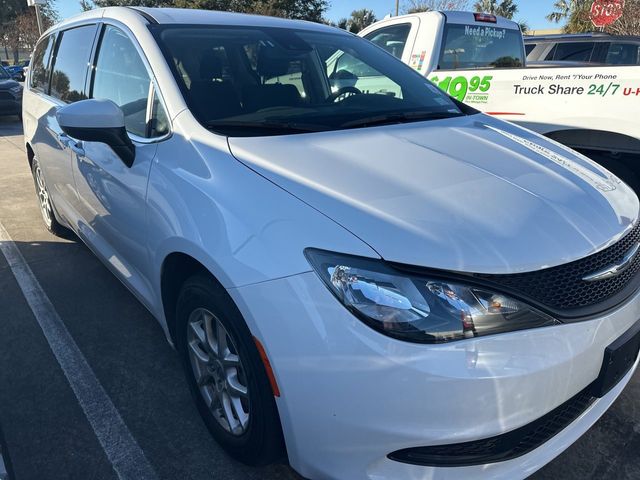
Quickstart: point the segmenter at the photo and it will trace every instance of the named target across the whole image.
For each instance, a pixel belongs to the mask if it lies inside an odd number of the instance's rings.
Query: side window
[[[159,102],[154,107],[158,116],[162,115],[164,120],[153,126],[147,120],[147,107],[151,82],[149,74],[135,46],[126,34],[116,27],[107,24],[103,32],[97,57],[91,92],[92,98],[113,100],[123,111],[125,116],[125,124],[127,131],[140,137],[150,137],[153,129],[158,135],[158,130],[167,129],[166,117]],[[164,128],[159,123],[164,123]]]
[[[399,24],[379,29],[368,34],[364,38],[381,47],[398,58],[401,58],[411,29],[411,24]]]
[[[586,62],[590,61],[592,52],[595,44],[594,42],[571,42],[569,43],[559,43],[556,48],[553,60],[560,61],[579,61]]]
[[[50,35],[45,39],[41,40],[36,47],[33,56],[32,72],[30,78],[30,88],[37,91],[43,92],[47,92],[48,82],[49,64],[55,40],[55,35]]]
[[[526,44],[525,45],[525,55],[528,56],[533,50],[536,46],[536,44],[528,43]]]
[[[65,102],[70,103],[87,98],[84,89],[86,75],[96,28],[95,24],[75,28],[62,32],[53,61],[53,71],[51,79],[51,95]]]
[[[640,64],[640,46],[628,43],[609,43],[606,55],[605,64],[612,65],[636,65]]]

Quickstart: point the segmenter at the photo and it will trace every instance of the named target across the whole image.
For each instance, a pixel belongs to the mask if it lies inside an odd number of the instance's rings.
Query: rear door
[[[77,215],[73,208],[76,198],[76,194],[71,165],[71,151],[68,146],[69,139],[62,131],[56,119],[56,111],[62,106],[86,98],[85,83],[88,66],[97,26],[93,24],[67,29],[44,41],[42,50],[37,50],[34,60],[34,71],[31,77],[31,89],[37,92],[37,99],[34,104],[33,108],[29,108],[37,118],[36,130],[33,135],[34,145],[52,200],[57,212],[63,216],[72,226],[75,222]],[[40,54],[44,56],[53,49],[53,54],[48,62],[40,62]]]
[[[74,155],[73,167],[78,195],[77,208],[81,216],[79,226],[80,234],[124,282],[132,287],[142,302],[148,305],[151,292],[147,276],[146,227],[146,197],[148,177],[157,148],[157,142],[167,138],[169,134],[168,121],[153,80],[153,76],[140,48],[122,26],[106,24],[101,27],[100,38],[93,63],[92,74],[88,82],[89,98],[111,100],[123,110],[127,132],[135,146],[135,161],[129,168],[108,145],[97,142],[81,142],[82,152]]]

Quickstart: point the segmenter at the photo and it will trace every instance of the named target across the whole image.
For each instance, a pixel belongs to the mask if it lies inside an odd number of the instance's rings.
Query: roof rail
[[[138,7],[130,6],[128,6],[124,7],[135,11],[145,18],[150,24],[159,24],[159,23],[152,15]]]

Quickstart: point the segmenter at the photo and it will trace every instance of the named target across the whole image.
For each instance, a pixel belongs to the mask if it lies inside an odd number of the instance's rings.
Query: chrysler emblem
[[[603,269],[585,276],[581,279],[588,282],[598,281],[614,277],[619,275],[631,266],[632,263],[640,249],[640,242],[638,242],[628,251],[619,263],[608,266]]]

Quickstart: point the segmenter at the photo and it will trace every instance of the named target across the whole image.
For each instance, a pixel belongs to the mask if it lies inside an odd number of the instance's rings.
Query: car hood
[[[379,127],[285,136],[229,138],[230,149],[238,160],[351,231],[389,261],[434,268],[476,273],[510,273],[536,270],[572,261],[596,252],[617,241],[635,224],[639,211],[638,197],[627,185],[585,157],[527,130],[482,114],[449,119]]]

